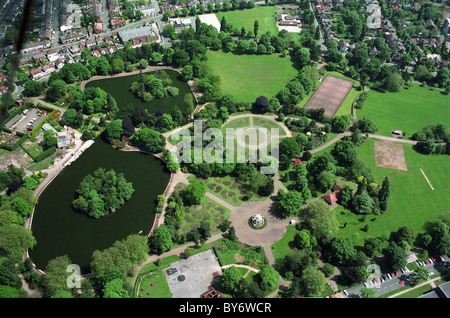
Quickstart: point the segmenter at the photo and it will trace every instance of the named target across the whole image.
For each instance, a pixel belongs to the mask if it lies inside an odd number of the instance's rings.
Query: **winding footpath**
[[[266,200],[245,202],[237,206],[231,204],[215,195],[214,193],[207,191],[205,196],[223,206],[231,211],[229,219],[235,229],[237,237],[239,241],[252,246],[262,246],[270,265],[277,269],[276,261],[272,252],[272,245],[281,239],[285,234],[288,226],[292,220],[297,222],[301,219],[298,217],[286,218],[281,218],[277,212],[273,204],[274,195],[281,189],[287,191],[286,187],[281,183],[278,173],[274,176],[274,191]],[[155,261],[159,258],[163,258],[173,255],[181,255],[186,248],[194,247],[194,244],[188,244],[176,248],[161,255],[152,255],[142,264],[136,268],[132,283],[132,287],[136,282],[140,271],[144,265]],[[180,182],[188,184],[188,178],[192,174],[185,174],[179,170],[173,176],[165,192],[166,198],[172,193],[176,185]],[[267,226],[262,229],[256,230],[249,227],[248,220],[254,213],[259,213],[267,219]],[[239,114],[241,115],[230,116],[222,127],[233,120],[246,117],[250,117],[250,124],[253,128],[252,122],[255,117],[270,119],[276,121],[277,116],[271,115]],[[351,136],[351,132],[347,131],[336,135],[332,140],[309,152],[315,153],[326,149],[343,138]],[[414,145],[417,141],[406,140],[385,136],[370,134],[364,135],[369,138],[375,138],[388,141],[401,142]],[[184,126],[163,134],[168,139],[172,135],[177,133],[192,126],[192,122]],[[275,297],[280,290],[280,287],[287,287],[291,283],[280,278],[278,289],[272,293],[269,297]],[[223,237],[222,232],[209,238],[205,243],[213,242]],[[287,136],[293,136],[284,123],[277,122],[285,131]],[[329,280],[330,285],[334,291],[338,291],[338,287],[334,280]],[[177,149],[167,141],[166,147],[169,151]],[[164,212],[159,220],[159,224],[164,224]],[[237,264],[231,264],[223,267],[238,266]]]
[[[240,242],[253,246],[262,246],[270,265],[277,269],[276,261],[272,251],[272,245],[280,240],[285,234],[288,226],[292,220],[297,222],[301,219],[297,217],[281,218],[273,204],[274,195],[281,189],[288,191],[276,173],[274,177],[274,192],[264,200],[245,202],[237,206],[231,204],[208,191],[205,195],[231,211],[229,219],[236,231],[236,236]],[[177,247],[161,255],[151,255],[141,264],[135,268],[134,275],[130,286],[135,286],[140,272],[145,265],[154,262],[160,258],[164,258],[173,255],[182,255],[185,249],[194,247],[193,242]],[[224,123],[222,127],[233,120],[246,117],[250,117],[250,127],[259,127],[254,124],[254,118],[261,118],[273,120],[284,130],[285,135],[279,137],[292,137],[292,133],[284,123],[277,121],[278,117],[273,115],[240,114],[231,116]],[[48,175],[36,190],[35,194],[37,199],[45,188],[58,174],[64,166],[64,159],[45,171]],[[188,179],[190,175],[179,170],[173,173],[164,193],[166,199],[170,196],[179,182],[189,184]],[[263,215],[267,220],[267,224],[264,228],[256,230],[249,227],[247,220],[256,213]],[[139,74],[141,70],[130,72],[123,72],[118,74],[102,76],[94,76],[80,83],[80,87],[83,91],[87,83],[91,81],[108,78],[113,78]],[[328,148],[343,138],[351,136],[351,132],[347,131],[339,134],[329,141],[315,149],[309,151],[315,153]],[[414,141],[366,133],[366,137],[401,143],[416,144]],[[31,100],[36,104],[39,103],[58,110],[63,114],[65,109],[45,102],[42,98],[32,96]],[[164,66],[148,66],[141,73],[169,69],[180,72],[180,69]],[[193,93],[198,105],[195,111],[201,110],[203,106],[198,104],[198,98],[202,95],[194,89],[193,81],[187,82]],[[192,122],[184,126],[163,134],[168,141],[170,136],[177,133],[183,129],[191,127]],[[275,297],[282,286],[289,286],[290,282],[280,278],[278,289],[268,297]],[[224,237],[223,232],[210,237],[204,244],[216,241]],[[155,221],[154,228],[164,223],[164,211]],[[243,265],[231,264],[223,267],[236,266],[248,268],[250,272],[259,270]],[[177,148],[167,141],[166,149],[171,151]],[[27,226],[31,227],[33,213],[27,222]],[[336,284],[329,282],[333,289],[337,288]],[[137,149],[131,148],[127,151],[140,151]],[[163,207],[163,212],[167,203],[167,199]]]

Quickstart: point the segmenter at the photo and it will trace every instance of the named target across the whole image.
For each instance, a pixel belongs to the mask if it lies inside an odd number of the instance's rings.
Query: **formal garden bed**
[[[255,193],[250,190],[250,185],[246,183],[241,184],[236,181],[236,178],[229,176],[220,177],[211,177],[203,180],[207,187],[209,192],[234,206],[238,206],[244,202],[251,201],[259,201],[267,199],[267,197],[262,197]]]

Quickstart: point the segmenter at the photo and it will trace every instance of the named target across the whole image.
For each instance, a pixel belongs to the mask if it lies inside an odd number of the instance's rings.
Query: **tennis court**
[[[326,110],[324,114],[330,117],[333,117],[350,91],[354,84],[354,82],[344,79],[329,75],[328,75],[313,95],[309,100],[305,106],[305,108],[312,109],[318,109],[322,108]]]

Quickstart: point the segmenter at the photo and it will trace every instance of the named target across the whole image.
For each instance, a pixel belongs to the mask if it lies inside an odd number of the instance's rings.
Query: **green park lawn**
[[[141,288],[138,292],[138,297],[147,298],[171,298],[170,289],[163,271],[159,270],[155,272],[147,275],[143,277],[141,283],[140,288]]]
[[[221,87],[223,92],[235,96],[238,101],[250,102],[254,102],[257,97],[263,95],[270,99],[272,97],[291,80],[296,76],[297,71],[293,66],[293,62],[287,57],[282,57],[276,54],[266,55],[239,55],[231,52],[215,51],[207,51],[208,63],[213,73],[220,75],[221,81]]]
[[[272,252],[276,263],[278,268],[283,268],[283,265],[285,257],[294,253],[295,244],[294,243],[294,238],[297,233],[299,233],[295,226],[288,226],[285,235],[278,241],[271,246]]]
[[[354,238],[357,245],[361,245],[365,237],[374,237],[382,235],[388,235],[402,226],[411,226],[416,234],[425,232],[424,226],[427,222],[434,221],[441,215],[449,212],[450,201],[447,175],[450,170],[450,162],[446,155],[423,155],[415,151],[411,145],[403,144],[408,171],[377,167],[375,163],[374,150],[374,139],[366,139],[363,145],[357,148],[358,154],[371,170],[376,181],[380,184],[387,175],[390,182],[390,194],[387,211],[380,215],[367,215],[363,221],[361,215],[356,215],[340,206],[335,211],[340,224],[339,236]],[[420,168],[424,171],[435,190],[431,189],[421,172]],[[366,233],[360,229],[369,223],[369,229]],[[343,228],[346,221],[347,225]]]
[[[266,263],[267,259],[253,247],[243,245],[238,242],[234,241],[225,238],[217,241],[214,245],[214,249],[218,257],[221,266],[239,263],[247,264],[255,268],[258,268]],[[244,275],[247,271],[245,269]]]
[[[377,134],[391,136],[391,130],[396,129],[406,132],[406,138],[410,137],[416,132],[428,125],[434,125],[438,123],[443,123],[450,124],[450,116],[448,116],[450,101],[450,95],[445,95],[435,89],[427,87],[421,87],[417,84],[412,84],[409,89],[403,89],[399,92],[393,93],[388,92],[384,93],[373,90],[369,91],[367,99],[362,109],[357,109],[357,118],[361,118],[366,117],[373,121],[378,128]]]
[[[258,20],[258,36],[267,32],[268,31],[273,35],[278,34],[278,29],[275,22],[275,14],[276,8],[273,6],[266,6],[262,7],[256,7],[251,9],[237,10],[215,13],[220,22],[223,16],[228,24],[240,30],[243,26],[247,32],[254,30],[254,21]]]

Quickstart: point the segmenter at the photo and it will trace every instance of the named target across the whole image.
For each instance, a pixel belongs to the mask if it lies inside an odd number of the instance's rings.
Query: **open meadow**
[[[364,160],[376,180],[380,185],[386,175],[390,180],[390,194],[387,211],[380,215],[367,215],[364,221],[360,221],[363,215],[357,215],[339,206],[335,211],[340,224],[339,236],[355,238],[358,245],[362,244],[364,238],[384,235],[388,235],[402,226],[410,226],[414,229],[415,234],[424,233],[424,226],[427,222],[434,221],[441,215],[450,212],[450,199],[448,195],[450,188],[448,182],[447,175],[450,168],[450,162],[446,155],[423,155],[417,152],[408,144],[402,144],[406,161],[407,171],[393,169],[376,166],[374,150],[374,139],[367,139],[364,144],[357,148],[358,155]],[[435,190],[432,190],[422,173],[420,169],[424,171]],[[369,223],[369,229],[366,233],[360,229]],[[346,223],[345,228],[341,228]]]
[[[279,32],[275,22],[275,14],[276,8],[273,6],[265,6],[263,7],[256,7],[251,9],[237,10],[216,13],[218,20],[221,21],[222,17],[225,17],[227,24],[240,29],[244,27],[246,31],[253,31],[254,25],[254,21],[258,21],[259,30],[258,33],[259,36],[269,31],[271,35],[275,35]]]
[[[391,130],[397,129],[406,132],[406,138],[411,137],[414,133],[419,131],[427,125],[434,125],[440,123],[445,123],[450,126],[450,116],[448,116],[450,108],[450,95],[445,95],[435,89],[421,86],[413,83],[409,89],[403,89],[399,92],[392,93],[388,92],[383,93],[371,89],[362,109],[357,109],[356,113],[358,118],[366,117],[373,121],[378,128],[377,134],[391,136]]]
[[[293,63],[289,57],[282,57],[276,54],[268,55],[239,55],[231,52],[215,51],[207,51],[208,64],[211,68],[213,73],[220,74],[222,91],[235,96],[238,101],[250,102],[254,102],[257,97],[263,95],[270,99],[272,97],[291,80],[297,75],[297,70],[293,67]]]

